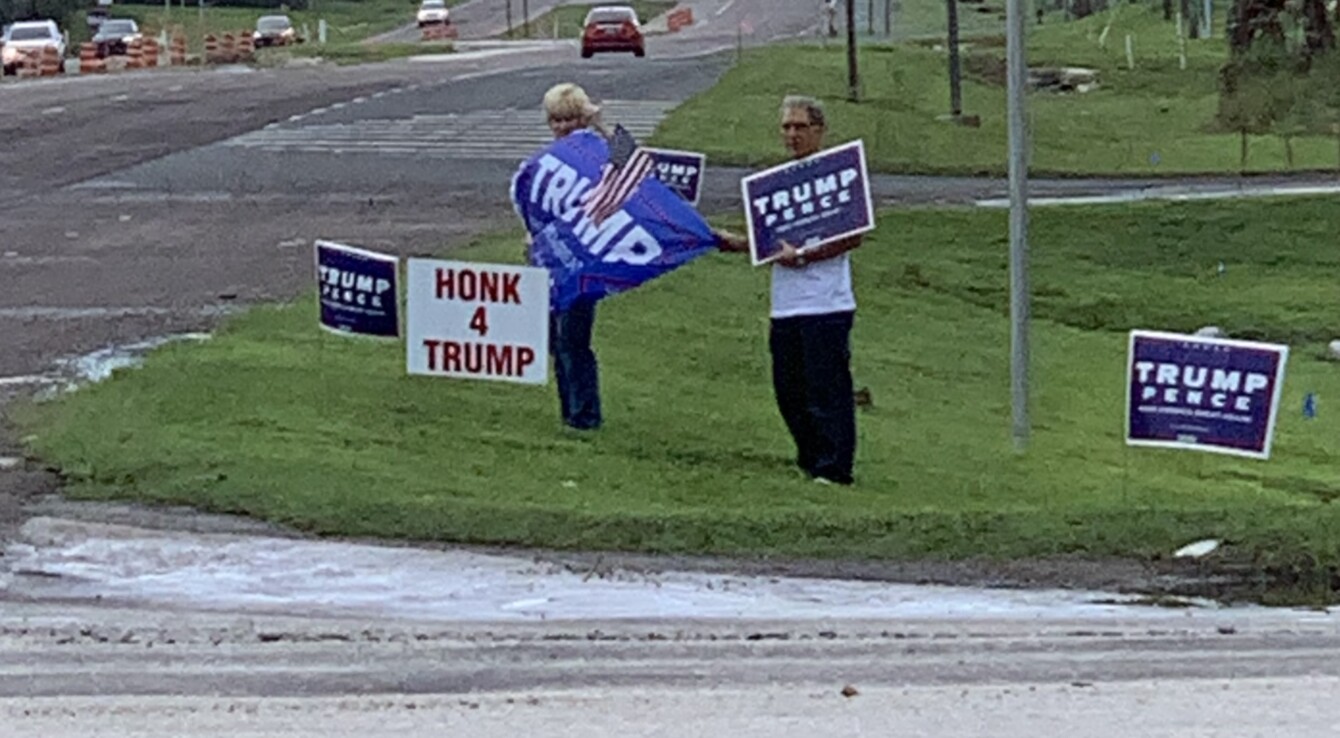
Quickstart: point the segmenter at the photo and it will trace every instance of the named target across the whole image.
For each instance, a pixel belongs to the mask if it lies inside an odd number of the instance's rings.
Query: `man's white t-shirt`
[[[852,285],[849,251],[832,258],[809,263],[801,268],[788,268],[775,263],[772,268],[771,295],[771,318],[785,318],[809,315],[819,315],[854,311],[856,307]]]

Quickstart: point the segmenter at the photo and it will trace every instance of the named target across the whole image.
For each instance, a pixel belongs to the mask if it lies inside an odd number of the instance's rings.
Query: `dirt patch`
[[[1097,70],[1079,67],[1036,67],[1029,69],[1028,82],[1029,91],[1059,93],[1084,93],[1096,88],[1099,82]],[[1007,85],[1007,63],[1004,57],[995,53],[967,53],[963,58],[964,75],[969,79],[988,86],[1003,87]]]
[[[1003,87],[1007,84],[1007,67],[1005,58],[996,54],[980,53],[966,54],[962,60],[964,76],[971,80],[988,86]]]
[[[1131,559],[1063,556],[1000,560],[981,558],[946,561],[875,561],[775,560],[623,554],[530,552],[538,559],[597,576],[629,571],[650,575],[672,570],[764,576],[840,579],[908,584],[1021,589],[1096,590],[1161,598],[1201,598],[1227,603],[1275,600],[1282,602],[1314,602],[1317,598],[1314,578],[1264,573],[1254,568],[1233,563],[1229,554],[1209,563],[1186,559],[1151,561]]]
[[[9,537],[27,516],[24,508],[34,500],[44,495],[54,493],[60,484],[57,476],[25,458],[17,440],[16,432],[3,407],[0,403],[0,459],[18,460],[18,465],[10,467],[9,463],[0,465],[0,542]],[[4,548],[0,545],[0,557]]]
[[[357,538],[324,538],[320,540],[433,550],[453,550],[532,559],[536,565],[593,578],[643,580],[671,572],[694,572],[725,575],[830,579],[944,586],[1101,591],[1148,597],[1151,604],[1174,601],[1178,598],[1200,598],[1226,603],[1256,602],[1317,604],[1332,601],[1340,586],[1336,573],[1295,567],[1263,570],[1260,564],[1238,557],[1229,546],[1204,559],[1173,559],[1148,560],[1059,556],[1004,560],[985,559],[907,561],[788,559],[668,555],[615,552],[570,552],[523,548]],[[294,539],[313,539],[317,537],[277,525],[238,516],[207,514],[185,507],[159,507],[130,503],[75,502],[63,498],[55,490],[55,476],[46,475],[46,484],[13,499],[27,506],[14,519],[37,515],[174,532],[256,535]]]

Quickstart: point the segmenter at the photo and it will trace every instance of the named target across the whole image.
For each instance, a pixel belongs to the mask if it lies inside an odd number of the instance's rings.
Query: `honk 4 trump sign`
[[[1130,335],[1128,362],[1127,443],[1131,445],[1194,449],[1264,459],[1269,457],[1288,353],[1288,346],[1135,330]]]
[[[548,340],[549,294],[548,273],[542,268],[424,259],[409,259],[407,274],[407,366],[409,374],[545,384],[548,376]]]

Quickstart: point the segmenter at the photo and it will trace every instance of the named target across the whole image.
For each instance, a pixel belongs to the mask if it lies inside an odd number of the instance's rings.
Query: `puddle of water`
[[[37,517],[23,526],[20,543],[12,544],[1,558],[13,572],[0,593],[51,600],[99,598],[109,601],[192,609],[453,622],[673,618],[729,619],[1000,618],[1054,619],[1112,616],[1158,619],[1193,617],[1198,612],[1252,612],[1261,608],[1219,609],[1209,602],[1202,608],[1174,611],[1126,606],[1135,599],[1109,593],[1008,590],[672,572],[645,576],[629,572],[594,577],[526,559],[471,553],[217,534],[172,533]]]
[[[201,341],[210,339],[210,335],[205,333],[188,333],[156,338],[130,344],[109,347],[98,351],[61,362],[59,366],[62,373],[82,382],[99,382],[110,378],[114,370],[138,366],[148,352],[167,344],[180,341]]]
[[[84,355],[58,361],[52,370],[44,374],[0,377],[0,389],[15,388],[40,387],[35,399],[47,400],[61,393],[74,391],[84,384],[100,382],[110,378],[116,370],[139,366],[148,352],[167,344],[180,341],[201,341],[210,339],[210,333],[186,333],[159,337],[134,343],[110,346]]]

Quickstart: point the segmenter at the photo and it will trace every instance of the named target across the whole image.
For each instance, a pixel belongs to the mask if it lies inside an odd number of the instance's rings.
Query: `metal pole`
[[[891,32],[892,0],[884,0],[884,14],[883,18],[884,32],[885,37],[891,37]],[[1208,2],[1213,0],[1207,0]]]
[[[528,5],[528,0],[522,0],[523,14],[523,21],[524,35],[526,38],[530,38],[529,16]]]
[[[859,79],[857,63],[857,53],[855,19],[855,0],[846,0],[847,52],[849,92],[848,99],[853,102],[858,102],[860,98]]]
[[[875,12],[875,0],[868,0],[867,15],[867,30],[869,35],[874,35],[875,31],[875,22],[874,18]]]
[[[1024,42],[1025,18],[1024,0],[1007,0],[1007,42],[1009,181],[1010,208],[1009,225],[1011,291],[1010,309],[1011,321],[1011,364],[1012,432],[1016,452],[1024,452],[1028,446],[1030,431],[1029,411],[1030,319],[1030,292],[1028,268],[1028,220],[1027,201],[1028,157],[1025,103],[1027,80],[1027,67]]]
[[[513,35],[512,1],[513,0],[505,0],[505,9],[507,32],[507,37],[510,39]]]
[[[951,115],[957,119],[962,113],[961,90],[961,72],[959,48],[959,25],[957,8],[958,0],[946,0],[948,19],[948,39]]]

